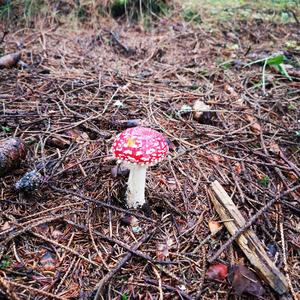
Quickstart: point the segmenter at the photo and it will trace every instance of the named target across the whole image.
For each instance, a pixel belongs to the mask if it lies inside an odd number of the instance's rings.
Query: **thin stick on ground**
[[[117,264],[116,266],[103,277],[97,285],[97,291],[94,300],[99,300],[105,286],[112,278],[131,258],[133,254],[133,252],[128,252]],[[144,235],[138,242],[134,244],[131,248],[132,251],[136,251],[143,243],[147,242],[157,229],[158,228],[154,228],[151,232]]]
[[[20,299],[12,290],[10,284],[10,282],[1,277],[0,278],[0,292],[3,292],[5,296],[12,300],[20,300]]]
[[[2,283],[13,286],[19,288],[21,288],[27,291],[47,297],[47,299],[54,299],[63,300],[67,300],[67,298],[55,295],[51,293],[44,291],[43,290],[31,287],[32,286],[22,284],[7,280],[3,278],[0,278],[0,281],[2,281]],[[18,299],[20,298],[15,298]]]
[[[70,190],[58,188],[53,186],[51,186],[52,189],[58,192],[75,196],[84,200],[94,203],[98,206],[99,206],[111,209],[117,211],[122,212],[126,214],[130,214],[139,218],[142,219],[152,222],[156,222],[152,219],[144,216],[144,215],[137,213],[136,212],[120,208],[120,207],[109,204],[105,202],[98,201],[89,197],[88,197],[81,195],[78,193]]]
[[[172,286],[165,284],[163,284],[161,285],[162,289],[169,291],[173,291],[177,293],[182,299],[193,300],[194,298],[190,296],[185,292],[179,289]],[[155,280],[148,278],[144,278],[145,282],[152,285],[158,286],[159,284],[157,280]]]
[[[264,206],[251,217],[247,222],[230,237],[220,248],[213,256],[208,259],[208,262],[211,263],[215,261],[235,240],[244,232],[251,227],[258,218],[264,213],[273,205],[277,202],[280,201],[280,198],[292,192],[300,187],[299,185],[296,186],[291,188],[283,193],[277,197],[275,197],[271,200]]]

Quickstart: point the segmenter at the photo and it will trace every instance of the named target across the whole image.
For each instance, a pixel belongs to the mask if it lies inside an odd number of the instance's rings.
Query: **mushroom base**
[[[127,196],[127,204],[129,208],[135,208],[142,207],[145,203],[145,186],[146,174],[147,166],[131,165],[129,166],[130,172],[128,181]]]

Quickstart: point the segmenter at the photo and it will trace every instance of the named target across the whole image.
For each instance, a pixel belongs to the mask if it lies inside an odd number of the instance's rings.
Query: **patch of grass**
[[[113,0],[110,6],[110,14],[115,18],[119,18],[125,16],[131,20],[146,19],[150,20],[152,16],[162,14],[166,14],[168,10],[168,6],[166,1],[162,0],[145,0],[141,1],[137,0]]]
[[[184,8],[182,15],[184,20],[188,22],[193,22],[198,24],[202,23],[202,20],[200,15],[198,11],[192,8],[188,7],[185,10]]]
[[[165,0],[113,0],[109,1],[97,0],[92,1],[90,0],[71,1],[65,0],[56,1],[52,0],[3,0],[0,4],[0,19],[4,20],[11,23],[26,23],[27,25],[37,17],[47,18],[50,20],[74,23],[78,21],[82,22],[99,23],[100,18],[106,15],[110,15],[116,18],[123,18],[132,21],[142,20],[147,25],[155,16],[167,13],[169,8],[169,1]]]
[[[181,2],[184,11],[191,9],[196,13],[200,14],[200,18],[205,18],[205,21],[213,21],[220,22],[229,21],[233,19],[241,20],[258,19],[270,21],[278,23],[292,23],[296,22],[295,15],[299,15],[300,9],[300,4],[299,0],[259,0],[255,1],[245,0],[186,0]]]
[[[15,22],[24,21],[28,23],[28,22],[32,20],[36,15],[41,14],[42,9],[46,4],[44,0],[15,0],[17,1],[9,0],[4,0],[2,5],[0,1],[0,19],[1,19],[7,22]]]

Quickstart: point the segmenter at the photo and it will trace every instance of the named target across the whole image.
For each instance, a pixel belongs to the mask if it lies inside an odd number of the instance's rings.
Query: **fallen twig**
[[[120,246],[133,254],[144,259],[153,263],[162,264],[174,264],[174,262],[162,261],[158,261],[154,260],[148,255],[138,250],[133,250],[135,249],[129,246],[125,243],[119,240],[117,240],[101,233],[95,230],[93,230],[93,233],[98,236],[98,237],[107,241],[111,243],[116,244]],[[72,225],[75,227],[79,228],[84,231],[84,232],[89,233],[89,230],[87,226],[75,223],[69,220],[65,220],[68,224]]]
[[[36,294],[39,294],[44,296],[48,298],[46,299],[54,299],[63,300],[67,300],[67,298],[59,296],[57,296],[51,293],[47,292],[44,291],[40,289],[34,288],[28,285],[25,285],[18,283],[6,280],[6,279],[0,277],[0,282],[2,282],[4,284],[13,286],[21,288],[27,290],[25,291],[30,291]],[[16,299],[11,298],[12,300],[16,300],[20,298],[14,298]]]
[[[53,186],[51,186],[52,189],[58,192],[75,196],[89,202],[95,203],[98,206],[104,207],[127,214],[130,214],[139,218],[142,219],[152,222],[156,222],[152,219],[144,216],[144,215],[125,209],[109,204],[105,202],[101,202],[86,196],[80,195],[80,194],[70,190],[58,188]]]
[[[6,297],[10,297],[7,299],[16,300],[20,300],[20,299],[11,289],[10,282],[1,277],[0,278],[0,292],[3,292],[4,293]],[[2,293],[0,295],[1,296]]]
[[[161,287],[165,290],[176,292],[179,296],[180,297],[183,299],[193,300],[194,298],[190,296],[185,292],[179,289],[180,288],[173,287],[169,285],[165,284],[162,284]],[[151,285],[157,286],[159,285],[158,281],[154,280],[150,278],[144,278],[145,282]]]
[[[275,197],[270,201],[255,214],[240,228],[227,240],[225,244],[223,244],[220,248],[212,257],[208,259],[208,262],[211,263],[219,257],[221,253],[222,253],[227,249],[229,245],[233,242],[244,232],[253,225],[256,220],[274,204],[278,201],[280,200],[280,198],[299,188],[300,188],[300,185],[292,188],[284,192],[277,198]]]
[[[234,204],[229,196],[218,181],[214,181],[211,186],[217,197],[217,200],[214,195],[211,195],[211,199],[216,209],[222,220],[226,221],[224,224],[232,235],[232,236],[217,252],[213,257],[207,260],[211,263],[235,240],[243,251],[264,281],[268,283],[278,294],[282,295],[288,291],[288,285],[285,277],[278,269],[268,256],[259,240],[253,231],[249,229],[255,220],[273,204],[279,199],[276,197],[272,200],[247,222]]]
[[[128,252],[118,263],[114,268],[103,277],[97,285],[97,291],[94,300],[99,300],[100,298],[100,294],[101,294],[104,287],[120,269],[129,261],[133,254],[132,252]],[[157,229],[158,228],[154,228],[151,232],[146,234],[137,242],[131,247],[131,250],[135,251],[144,243],[150,238]]]

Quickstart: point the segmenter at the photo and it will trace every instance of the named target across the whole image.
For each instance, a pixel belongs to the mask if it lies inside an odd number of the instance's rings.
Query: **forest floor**
[[[207,275],[208,259],[231,237],[224,226],[214,236],[212,228],[220,219],[211,201],[211,182],[218,179],[247,221],[275,197],[279,200],[252,223],[252,227],[271,259],[289,280],[290,295],[300,298],[300,157],[299,153],[300,131],[299,127],[300,64],[299,25],[295,22],[280,24],[260,19],[197,24],[187,23],[174,16],[160,19],[148,29],[104,19],[97,31],[86,27],[70,28],[66,25],[47,25],[40,19],[33,28],[13,28],[1,44],[6,53],[21,51],[23,65],[0,70],[0,138],[19,137],[26,143],[28,153],[20,168],[1,179],[0,220],[1,253],[0,267],[2,298],[13,299],[94,299],[100,282],[103,286],[99,292],[104,299],[234,299],[239,291],[243,300],[258,297],[254,291],[251,297],[227,281],[215,282]],[[142,125],[161,131],[168,140],[170,148],[169,158],[148,170],[146,193],[148,205],[146,210],[128,211],[125,204],[126,172],[115,169],[116,162],[109,151],[117,134],[131,125]],[[18,193],[13,186],[29,170],[39,170],[44,181],[38,190],[30,194]],[[243,252],[234,242],[218,258],[219,263],[227,265],[241,264],[253,270]],[[199,119],[191,110],[200,100],[210,107]],[[263,299],[276,299],[276,293],[261,280],[264,290]],[[113,274],[109,281],[100,281],[107,274]],[[121,259],[127,260],[120,268]]]

